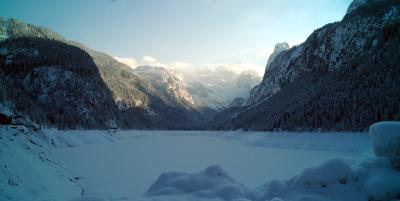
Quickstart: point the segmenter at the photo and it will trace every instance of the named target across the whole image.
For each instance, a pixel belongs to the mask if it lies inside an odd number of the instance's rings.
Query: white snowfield
[[[104,131],[61,131],[50,129],[34,133],[22,127],[0,127],[0,201],[7,200],[116,201],[252,201],[314,201],[336,201],[397,200],[400,195],[400,173],[396,165],[396,149],[395,144],[388,142],[398,142],[400,138],[400,124],[395,122],[385,122],[371,126],[370,133],[373,139],[366,133],[292,133],[288,132],[276,133],[185,131],[117,131],[116,133]]]

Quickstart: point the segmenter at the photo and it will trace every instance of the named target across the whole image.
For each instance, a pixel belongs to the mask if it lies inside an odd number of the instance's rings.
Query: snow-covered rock
[[[389,121],[385,122],[379,122],[374,124],[370,126],[369,130],[369,134],[371,135],[373,146],[374,153],[378,156],[383,156],[388,158],[392,162],[393,166],[399,168],[400,166],[400,122],[394,121]]]
[[[161,174],[155,183],[152,184],[145,194],[145,196],[173,195],[176,194],[192,194],[198,197],[209,198],[220,198],[223,200],[233,200],[242,197],[244,192],[243,186],[232,178],[220,167],[216,165],[213,165],[198,173],[192,174],[176,172],[170,172]]]

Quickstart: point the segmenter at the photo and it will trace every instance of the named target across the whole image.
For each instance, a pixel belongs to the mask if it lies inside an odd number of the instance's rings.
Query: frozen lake
[[[127,197],[137,197],[145,193],[149,186],[164,172],[174,171],[194,173],[202,170],[211,165],[217,164],[238,181],[250,187],[257,187],[273,179],[288,179],[310,166],[314,166],[330,159],[338,157],[351,161],[355,161],[366,156],[372,155],[369,136],[365,133],[268,133],[234,132],[182,131],[119,131],[112,136],[105,131],[68,131],[63,133],[62,138],[57,140],[58,147],[51,150],[52,153],[73,176],[80,177],[79,183],[85,190],[85,194],[103,196],[115,199]]]

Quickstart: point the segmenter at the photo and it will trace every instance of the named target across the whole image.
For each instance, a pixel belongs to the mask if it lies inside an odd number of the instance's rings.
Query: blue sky
[[[249,67],[263,73],[267,58],[272,50],[275,43],[287,41],[291,46],[302,42],[314,30],[328,23],[342,19],[351,0],[140,0],[45,0],[0,0],[0,16],[7,18],[13,17],[30,23],[50,28],[69,39],[79,41],[93,48],[121,58],[132,58],[123,60],[139,64],[175,65],[184,68],[198,67],[208,65],[224,65],[239,68]]]

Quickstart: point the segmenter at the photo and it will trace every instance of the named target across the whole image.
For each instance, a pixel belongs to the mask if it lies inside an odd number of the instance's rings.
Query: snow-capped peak
[[[289,48],[289,44],[285,42],[281,43],[278,43],[275,45],[273,53],[269,56],[267,63],[267,67],[268,67],[279,53],[285,50],[288,50]]]

